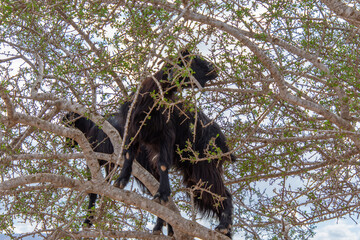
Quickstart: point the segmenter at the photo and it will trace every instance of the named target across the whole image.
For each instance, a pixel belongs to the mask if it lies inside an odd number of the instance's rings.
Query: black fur
[[[90,120],[76,113],[70,112],[64,116],[62,120],[65,125],[74,127],[82,131],[88,140],[92,147],[95,152],[111,154],[113,153],[113,146],[110,140],[107,135]],[[89,193],[89,199],[88,212],[87,217],[84,222],[84,227],[92,227],[93,211],[95,207],[95,203],[97,198],[97,194]],[[124,123],[120,122],[121,119],[119,113],[115,113],[110,116],[107,121],[122,134]],[[98,159],[100,166],[105,166],[106,176],[114,169],[114,164],[107,162],[106,160]],[[66,146],[69,147],[74,148],[78,143],[70,138],[66,138]],[[107,180],[110,181],[110,179]]]
[[[213,158],[213,160],[193,161],[194,156],[190,148],[197,152],[199,158],[209,158],[209,152],[217,152],[220,148],[220,154],[229,152],[225,137],[216,123],[212,123],[208,117],[202,112],[195,113],[187,110],[183,104],[179,103],[173,108],[167,108],[157,103],[159,90],[158,86],[151,76],[143,82],[139,95],[132,111],[128,113],[132,102],[127,102],[121,106],[120,112],[107,119],[120,133],[124,137],[124,128],[127,115],[131,113],[128,129],[128,133],[125,139],[127,147],[124,153],[125,162],[119,177],[114,184],[121,188],[125,187],[130,177],[134,158],[160,182],[160,186],[154,198],[160,202],[167,202],[170,195],[170,186],[168,174],[170,166],[182,172],[184,185],[193,190],[195,206],[205,215],[219,217],[220,223],[215,229],[231,237],[232,212],[233,208],[231,194],[224,185],[222,165],[224,161],[234,161],[235,157],[231,154]],[[168,102],[172,103],[176,101],[175,93],[178,89],[179,83],[188,85],[192,82],[188,76],[176,78],[180,74],[175,67],[169,64],[165,64],[162,69],[153,76],[160,84]],[[77,128],[84,132],[96,152],[112,153],[113,149],[111,143],[103,131],[96,127],[90,120],[80,117],[71,122]],[[196,56],[192,57],[185,51],[182,58],[178,60],[178,66],[190,65],[191,69],[195,72],[193,75],[200,85],[204,86],[207,81],[214,79],[217,75],[212,64]],[[160,234],[164,221],[159,217],[153,231]],[[90,194],[89,209],[94,207],[96,198],[95,194]],[[168,235],[174,234],[169,224]],[[84,222],[91,225],[89,217]],[[99,160],[101,165],[105,164],[104,160]],[[69,116],[75,114],[70,112]]]
[[[202,213],[213,213],[221,220],[217,230],[229,236],[232,222],[232,204],[231,195],[224,185],[222,177],[223,172],[222,165],[224,161],[235,159],[231,154],[226,157],[192,163],[191,161],[182,161],[180,155],[191,157],[192,153],[183,151],[189,147],[199,152],[199,157],[206,157],[206,149],[213,150],[218,148],[225,153],[229,152],[224,135],[222,134],[218,125],[212,123],[207,127],[202,127],[211,121],[201,112],[197,115],[190,111],[181,103],[176,103],[177,82],[189,85],[191,78],[177,73],[174,66],[167,64],[153,76],[144,80],[137,98],[122,105],[120,114],[124,120],[130,113],[130,120],[125,141],[127,148],[124,152],[125,162],[119,177],[114,185],[124,189],[131,175],[133,161],[136,157],[140,164],[145,164],[141,161],[151,161],[151,169],[147,169],[153,174],[158,174],[160,185],[154,199],[160,203],[167,202],[171,192],[168,173],[170,167],[174,166],[183,172],[185,186],[191,188],[202,182],[201,187],[215,194],[199,189],[195,191],[195,203]],[[193,76],[203,87],[208,81],[218,77],[212,64],[196,56],[192,59],[186,51],[178,66],[189,65],[194,72]],[[140,147],[145,147],[148,153],[148,158],[139,158]],[[164,96],[171,107],[161,102],[161,92],[164,92]],[[156,230],[160,227],[161,220],[157,222]],[[224,200],[216,201],[216,195]],[[214,146],[209,145],[212,140]],[[133,109],[129,110],[133,103]]]

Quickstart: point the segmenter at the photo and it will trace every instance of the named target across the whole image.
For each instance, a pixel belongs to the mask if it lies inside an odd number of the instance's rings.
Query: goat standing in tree
[[[219,147],[222,152],[228,153],[225,138],[219,129],[217,125],[213,124],[209,127],[201,127],[209,121],[204,114],[198,114],[197,119],[195,113],[187,110],[183,103],[177,102],[176,93],[179,86],[190,86],[193,81],[197,81],[196,85],[204,86],[206,82],[216,78],[217,74],[213,64],[198,56],[194,56],[185,51],[178,60],[177,65],[165,64],[154,76],[146,78],[142,84],[138,96],[131,102],[127,102],[121,106],[120,115],[126,120],[129,113],[130,115],[127,134],[124,139],[126,147],[124,154],[125,161],[119,177],[114,185],[124,189],[131,175],[133,161],[137,158],[141,146],[145,148],[149,156],[145,159],[138,159],[141,165],[141,160],[150,161],[151,173],[159,175],[160,186],[154,197],[155,200],[161,203],[167,202],[171,192],[168,173],[170,167],[174,166],[182,171],[184,178],[184,183],[189,187],[195,186],[200,181],[212,192],[225,199],[219,204],[215,202],[213,196],[209,193],[196,191],[194,201],[202,212],[213,212],[219,217],[220,223],[216,229],[229,236],[232,222],[232,204],[231,195],[224,185],[222,177],[222,163],[226,160],[235,160],[234,156],[228,155],[224,158],[207,161],[208,160],[192,163],[188,161],[182,161],[180,152],[190,146],[204,156],[206,149]],[[209,146],[209,140],[215,140],[215,146]],[[192,75],[188,75],[190,67]],[[156,227],[160,228],[159,221]]]

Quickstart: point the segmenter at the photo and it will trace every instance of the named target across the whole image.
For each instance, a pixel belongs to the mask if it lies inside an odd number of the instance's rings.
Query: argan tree
[[[286,0],[280,1],[204,0],[168,1],[164,0],[130,1],[63,1],[1,0],[0,5],[0,197],[0,228],[3,234],[15,236],[17,223],[25,222],[33,230],[20,236],[34,235],[48,239],[107,238],[171,239],[165,235],[152,235],[151,230],[157,215],[174,227],[175,239],[228,239],[223,235],[214,231],[216,220],[198,215],[187,195],[195,190],[183,188],[179,172],[171,171],[172,199],[168,205],[161,205],[153,201],[150,195],[142,192],[134,180],[126,190],[115,188],[110,181],[118,176],[123,160],[121,154],[124,144],[119,134],[106,120],[110,113],[116,112],[125,101],[129,101],[144,79],[158,70],[162,62],[173,61],[166,56],[175,55],[186,47],[212,61],[219,68],[219,77],[208,84],[204,89],[190,88],[179,93],[179,98],[194,112],[201,110],[220,125],[228,140],[228,144],[238,159],[235,163],[225,165],[224,180],[233,196],[234,210],[234,239],[307,239],[316,234],[316,223],[338,218],[356,218],[360,212],[359,203],[359,176],[360,137],[359,131],[360,111],[360,77],[359,66],[360,20],[359,1],[341,0],[302,1]],[[94,152],[85,136],[78,130],[64,125],[62,119],[67,112],[75,112],[93,121],[106,133],[114,147],[114,154],[102,154]],[[81,227],[86,214],[88,192],[101,195],[94,210],[94,226],[87,228]],[[157,181],[136,163],[132,172],[154,195],[158,185]],[[97,159],[107,159],[117,166],[107,179]],[[66,137],[78,142],[77,148],[67,148]]]

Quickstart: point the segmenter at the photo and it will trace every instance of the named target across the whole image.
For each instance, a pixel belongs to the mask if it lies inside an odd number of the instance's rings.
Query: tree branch
[[[120,201],[126,204],[138,207],[158,216],[173,226],[181,231],[189,234],[192,236],[204,239],[212,239],[217,240],[224,239],[230,239],[222,234],[208,229],[197,223],[183,218],[166,207],[153,201],[139,195],[137,193],[119,189],[112,186],[105,182],[96,182],[90,181],[84,182],[66,177],[53,174],[43,173],[14,178],[0,183],[0,195],[2,195],[5,191],[16,190],[17,187],[36,183],[51,183],[54,188],[67,188],[88,193],[94,193],[108,197],[115,200]]]
[[[337,15],[347,21],[351,24],[354,25],[359,28],[360,26],[360,12],[355,9],[355,8],[347,6],[346,4],[339,0],[321,0],[325,5]]]
[[[95,157],[91,146],[86,138],[83,133],[79,130],[56,125],[38,118],[19,113],[14,113],[14,122],[23,124],[35,127],[41,129],[45,131],[56,133],[58,135],[73,138],[78,142],[82,149],[86,158],[87,164],[92,174],[92,178],[98,181],[104,180],[100,170],[100,166],[97,159]]]
[[[14,123],[14,105],[13,105],[11,100],[8,94],[7,93],[8,90],[4,87],[0,85],[0,95],[3,100],[4,100],[7,111],[7,121],[3,123],[6,123],[10,128]]]

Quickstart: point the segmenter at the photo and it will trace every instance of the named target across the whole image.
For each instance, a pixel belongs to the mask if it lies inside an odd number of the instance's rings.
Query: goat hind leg
[[[89,228],[93,225],[94,213],[96,202],[98,195],[94,193],[89,193],[88,196],[89,196],[89,200],[88,211],[86,217],[86,218],[83,223],[83,226],[87,228]],[[109,177],[111,171],[114,169],[115,165],[109,162],[105,164],[106,176]],[[111,179],[107,179],[108,183],[110,180]],[[88,170],[89,172],[89,169]]]
[[[160,235],[162,233],[162,229],[165,224],[166,226],[166,222],[162,219],[158,217],[157,220],[156,224],[153,229],[153,234],[156,235]]]
[[[88,193],[89,199],[88,211],[86,217],[86,218],[83,223],[83,227],[88,228],[90,228],[93,224],[92,222],[94,218],[94,213],[95,203],[97,198],[97,194],[91,193],[89,195]]]

